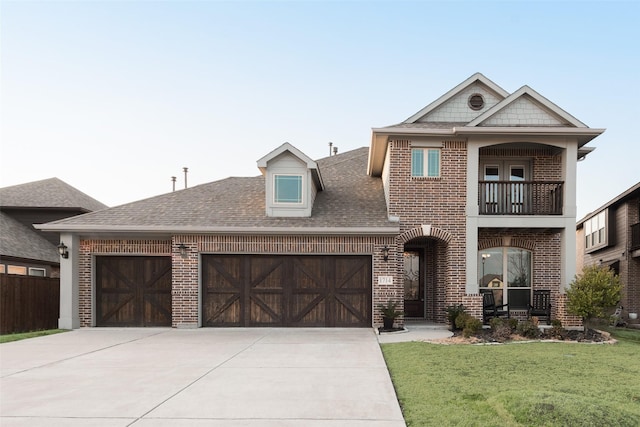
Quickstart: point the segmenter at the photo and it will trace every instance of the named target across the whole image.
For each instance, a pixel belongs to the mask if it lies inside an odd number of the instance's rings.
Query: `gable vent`
[[[469,97],[468,102],[469,107],[473,110],[479,110],[483,108],[485,104],[485,103],[484,99],[482,95],[478,93],[474,93]]]

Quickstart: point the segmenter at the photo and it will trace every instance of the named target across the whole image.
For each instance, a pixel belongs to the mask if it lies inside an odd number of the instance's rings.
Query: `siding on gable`
[[[496,114],[491,117],[481,124],[481,126],[562,126],[566,124],[560,121],[553,115],[546,111],[527,97],[523,97],[516,100]]]
[[[495,105],[503,99],[497,96],[483,85],[476,82],[422,118],[417,122],[461,122],[468,123]],[[468,103],[469,97],[475,93],[479,93],[483,96],[485,103],[484,107],[479,110],[474,110],[469,107]]]

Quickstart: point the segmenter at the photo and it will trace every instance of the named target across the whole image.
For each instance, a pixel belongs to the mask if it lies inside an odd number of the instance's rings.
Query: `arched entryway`
[[[408,231],[399,236],[402,245],[404,265],[403,271],[404,291],[404,305],[405,319],[420,319],[432,322],[446,322],[445,308],[446,304],[448,243],[452,236],[448,232],[434,227],[426,226],[421,226]]]

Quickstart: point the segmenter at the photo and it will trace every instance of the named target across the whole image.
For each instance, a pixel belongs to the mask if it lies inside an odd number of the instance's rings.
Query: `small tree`
[[[570,287],[567,291],[567,309],[568,313],[582,317],[585,328],[593,318],[604,318],[606,314],[606,310],[613,307],[619,302],[622,285],[618,277],[609,267],[592,265],[584,268],[581,275],[576,276]]]

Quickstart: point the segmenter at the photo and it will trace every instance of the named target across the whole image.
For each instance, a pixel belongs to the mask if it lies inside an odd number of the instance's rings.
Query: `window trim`
[[[411,158],[410,173],[412,178],[420,178],[435,179],[441,177],[442,167],[442,149],[438,147],[411,147]],[[415,174],[416,170],[413,166],[417,166],[416,159],[414,155],[419,152],[421,153],[420,166],[421,175]],[[432,153],[437,153],[437,163],[435,166],[437,169],[435,173],[431,170],[433,166],[429,163],[432,159],[430,155]]]
[[[529,294],[528,303],[531,303],[533,294],[534,252],[525,248],[510,246],[499,246],[482,249],[478,251],[478,287],[479,291],[500,289],[498,290],[502,290],[502,302],[499,304],[509,304],[509,290],[529,290]],[[529,269],[528,274],[529,282],[529,286],[509,286],[509,250],[526,251],[529,255]],[[498,288],[482,285],[483,274],[482,255],[487,252],[495,252],[501,250],[501,262],[502,266],[501,279],[502,286]],[[516,308],[511,308],[511,310],[526,310],[526,307],[518,307]]]
[[[29,267],[28,270],[28,274],[29,276],[40,277],[46,277],[46,270],[45,268],[33,267]],[[42,272],[42,275],[32,273],[36,271]]]
[[[304,204],[305,191],[304,186],[304,176],[305,175],[301,174],[273,173],[273,201],[274,205],[299,206]],[[299,178],[299,201],[278,201],[278,177],[292,177]]]
[[[584,222],[583,226],[584,230],[584,244],[585,252],[591,252],[609,246],[609,240],[610,229],[609,218],[609,209],[606,209],[599,212]],[[586,233],[588,229],[590,233]]]

